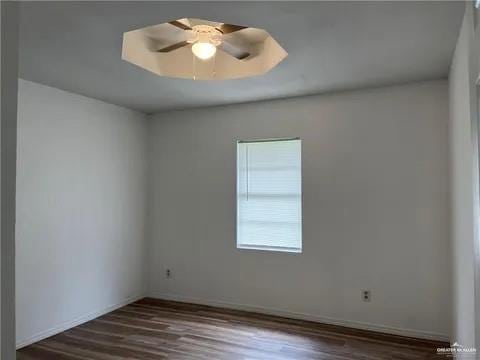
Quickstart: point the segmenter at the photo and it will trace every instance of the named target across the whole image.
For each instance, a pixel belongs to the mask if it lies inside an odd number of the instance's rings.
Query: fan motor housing
[[[191,32],[193,36],[193,42],[209,42],[217,46],[221,44],[221,38],[222,32],[218,29],[213,26],[207,25],[196,25],[192,26],[192,30],[186,30]]]

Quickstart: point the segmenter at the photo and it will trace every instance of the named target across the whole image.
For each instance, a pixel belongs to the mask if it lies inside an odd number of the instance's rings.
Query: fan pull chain
[[[216,76],[216,59],[218,52],[219,51],[217,51],[214,56],[213,62],[214,61],[212,73],[213,73],[212,77],[215,78]]]
[[[193,80],[196,80],[196,57],[192,52],[193,70]]]
[[[250,200],[249,199],[249,146],[247,143],[246,148],[246,201]]]

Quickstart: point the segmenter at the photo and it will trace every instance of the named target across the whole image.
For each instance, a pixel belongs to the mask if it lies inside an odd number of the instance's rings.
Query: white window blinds
[[[237,147],[237,248],[243,248],[299,252],[302,248],[301,182],[301,139],[291,140],[270,140],[250,142],[238,142]]]

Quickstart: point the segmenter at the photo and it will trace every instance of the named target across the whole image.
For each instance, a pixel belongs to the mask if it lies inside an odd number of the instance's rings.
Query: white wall
[[[447,81],[430,82],[329,95],[155,114],[150,121],[150,249],[149,294],[153,296],[275,312],[314,320],[327,321],[403,334],[447,339],[450,332],[450,277],[447,139],[448,103]],[[240,250],[235,249],[235,178],[236,140],[301,136],[303,144],[303,254],[295,254]],[[361,302],[361,289],[372,290],[372,303]],[[172,269],[172,278],[165,279],[165,268]]]
[[[451,212],[452,263],[453,305],[452,341],[456,341],[466,347],[475,347],[475,258],[475,226],[476,222],[475,209],[478,204],[476,200],[476,174],[478,174],[478,164],[476,156],[476,116],[473,111],[476,107],[475,76],[472,72],[471,66],[472,62],[471,53],[473,45],[473,13],[467,8],[454,55],[449,76],[450,110],[449,132],[450,154]]]
[[[20,79],[19,88],[17,186],[17,228],[16,232],[17,260],[16,266],[17,294],[17,344],[22,345],[39,339],[140,296],[144,293],[144,278],[146,190],[146,122],[143,114]]]

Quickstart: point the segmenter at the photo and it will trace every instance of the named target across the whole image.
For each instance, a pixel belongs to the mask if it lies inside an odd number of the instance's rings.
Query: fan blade
[[[232,56],[238,59],[238,60],[242,60],[250,56],[250,53],[247,52],[235,46],[228,42],[224,41],[222,41],[222,42],[218,47],[225,52],[231,56]]]
[[[221,26],[217,27],[217,30],[221,31],[224,34],[228,34],[234,32],[239,31],[243,29],[248,28],[246,27],[237,25],[229,24],[222,24]]]
[[[183,30],[192,30],[192,28],[190,26],[186,25],[179,21],[175,20],[173,21],[171,21],[168,23]]]
[[[165,53],[170,52],[185,46],[189,44],[187,41],[183,41],[166,47],[158,50],[156,51],[159,52]]]

